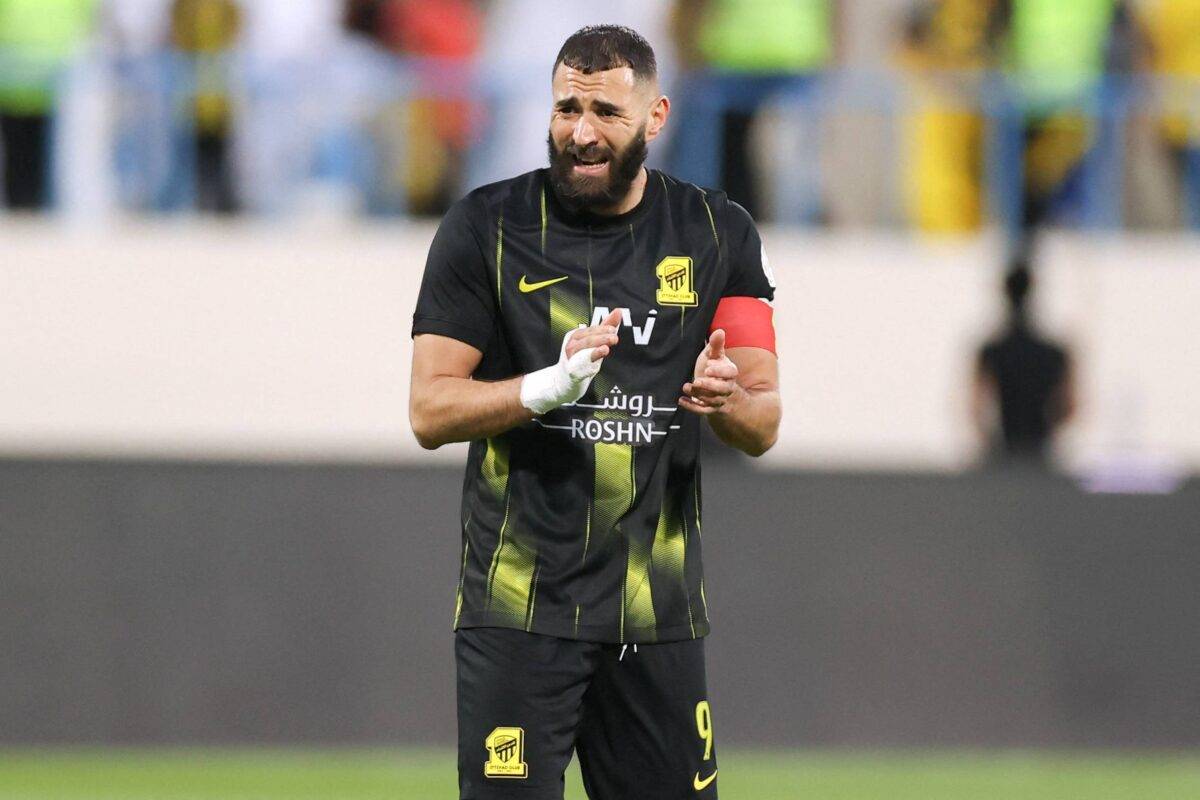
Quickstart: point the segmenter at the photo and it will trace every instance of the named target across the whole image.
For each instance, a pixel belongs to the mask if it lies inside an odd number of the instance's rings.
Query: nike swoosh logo
[[[701,791],[713,782],[716,778],[719,770],[715,770],[712,774],[705,779],[701,780],[699,773],[697,772],[694,778],[694,789],[697,791]]]
[[[523,293],[533,292],[551,285],[567,280],[569,276],[564,276],[534,283],[527,283],[526,276],[522,275],[519,284],[519,290]]]

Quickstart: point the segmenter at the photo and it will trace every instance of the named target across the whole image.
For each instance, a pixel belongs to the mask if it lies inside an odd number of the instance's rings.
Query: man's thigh
[[[585,700],[577,747],[585,785],[592,800],[717,800],[717,767],[712,714],[707,697],[703,640],[664,644],[629,646],[621,657],[621,646],[604,646]]]
[[[582,699],[594,666],[599,646],[507,629],[480,628],[459,630],[456,635],[459,783],[461,800],[490,800],[494,798],[521,798],[525,800],[560,800],[563,796],[563,775],[570,759],[580,719]]]

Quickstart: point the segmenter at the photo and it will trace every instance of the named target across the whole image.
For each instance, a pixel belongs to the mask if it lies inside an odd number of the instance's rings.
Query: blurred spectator
[[[1093,118],[1102,103],[1113,99],[1103,94],[1105,67],[1126,68],[1130,65],[1114,63],[1113,57],[1126,55],[1130,49],[1120,42],[1120,35],[1129,35],[1129,15],[1122,0],[1009,0],[1007,31],[1009,73],[1017,92],[1023,171],[1019,216],[1014,220],[1010,265],[1029,263],[1036,231],[1051,215],[1056,203],[1071,195],[1080,196],[1085,158],[1097,139]]]
[[[234,0],[175,0],[172,10],[172,39],[178,49],[191,57],[193,99],[194,147],[197,209],[229,214],[240,206],[234,190],[229,144],[231,123],[230,72],[229,53],[237,38],[241,24],[241,10]]]
[[[467,90],[468,68],[478,52],[482,33],[482,13],[477,3],[470,0],[386,0],[379,6],[378,33],[384,45],[397,54],[423,60],[418,77],[422,88],[430,91],[409,99],[404,110],[407,147],[402,160],[409,212],[416,214],[441,215],[457,197],[474,118],[479,113],[469,101],[453,95]]]
[[[113,51],[124,57],[152,57],[160,53],[169,41],[170,15],[174,0],[102,0],[103,34],[106,41]]]
[[[761,169],[755,162],[752,144],[753,125],[763,107],[772,100],[787,100],[794,114],[801,99],[814,93],[816,80],[835,58],[835,4],[829,0],[677,0],[672,18],[677,47],[688,73],[677,106],[682,117],[676,124],[674,173],[699,185],[720,187],[755,216],[764,215],[763,187],[778,181],[776,217],[795,222],[820,216],[820,198],[814,198],[814,175],[818,154],[815,147],[806,152],[793,138],[780,153],[772,142],[771,152],[765,153]],[[806,121],[812,128],[816,115],[810,111],[808,120],[790,119],[784,132],[803,134]]]
[[[6,205],[14,209],[33,210],[44,208],[48,203],[50,127],[57,91],[56,83],[61,70],[77,51],[93,28],[97,0],[0,0],[0,134],[4,155],[4,198]]]
[[[1020,266],[1006,275],[1004,289],[1010,312],[1006,330],[983,346],[977,356],[972,397],[972,416],[976,429],[987,444],[993,459],[999,461],[1040,461],[1045,458],[1055,433],[1073,415],[1076,403],[1072,365],[1069,355],[1063,347],[1041,336],[1030,321],[1027,312],[1027,301],[1034,281],[1028,269]]]
[[[912,87],[918,109],[907,120],[905,187],[910,217],[920,230],[940,233],[973,231],[982,222],[985,127],[980,94],[988,71],[997,65],[997,49],[1003,25],[1002,0],[922,0],[915,5],[908,20],[900,60],[913,77]]]
[[[352,41],[342,26],[346,0],[241,0],[245,25],[239,42],[240,92],[236,134],[237,171],[243,204],[253,211],[266,214],[309,213],[344,215],[359,207],[357,194],[348,185],[360,170],[357,139],[345,132],[349,109],[376,101],[363,93],[363,86],[371,85],[379,93],[391,87],[362,65],[360,57],[366,48]]]
[[[1191,227],[1200,229],[1200,0],[1147,0],[1141,6],[1143,28],[1148,36],[1154,72],[1163,82],[1163,100],[1167,112],[1162,121],[1162,137],[1171,154],[1182,188],[1186,218]]]
[[[122,207],[143,211],[169,208],[180,205],[183,199],[170,196],[174,192],[191,195],[190,182],[179,177],[182,170],[176,159],[175,129],[179,126],[174,101],[177,63],[170,57],[172,0],[104,0],[102,8],[102,37],[113,58],[115,83],[114,92],[114,131],[116,194]]]

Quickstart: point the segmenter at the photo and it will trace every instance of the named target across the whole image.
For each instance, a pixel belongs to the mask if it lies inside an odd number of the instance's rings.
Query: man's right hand
[[[564,336],[559,361],[555,364],[524,376],[520,391],[520,399],[523,406],[537,414],[543,414],[562,405],[575,402],[585,394],[592,379],[599,371],[602,361],[619,341],[617,331],[621,322],[620,310],[615,310],[598,326],[580,327]]]
[[[581,327],[571,332],[567,341],[565,351],[568,359],[581,350],[593,348],[592,360],[597,361],[605,357],[611,352],[611,348],[619,343],[618,331],[622,320],[620,308],[611,312],[599,325],[588,327]]]

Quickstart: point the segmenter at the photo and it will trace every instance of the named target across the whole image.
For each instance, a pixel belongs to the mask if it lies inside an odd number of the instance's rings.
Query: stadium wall
[[[314,222],[296,229],[263,224],[131,223],[102,231],[13,221],[0,223],[0,370],[11,390],[0,394],[0,452],[14,455],[394,462],[461,461],[462,449],[449,448],[432,457],[419,451],[406,424],[410,317],[432,228],[429,224],[348,225]],[[888,232],[808,232],[770,228],[763,233],[779,284],[777,314],[786,413],[779,446],[765,460],[777,468],[954,470],[976,459],[978,446],[967,419],[967,390],[975,347],[1000,321],[998,238],[932,242]],[[1183,236],[1060,234],[1046,240],[1040,310],[1048,331],[1072,344],[1079,364],[1082,411],[1062,442],[1061,459],[1074,470],[1122,458],[1187,473],[1200,470],[1200,379],[1194,342],[1200,341],[1200,241]]]
[[[708,641],[711,693],[721,745],[1185,747],[1200,746],[1200,630],[1197,625],[1200,483],[1163,496],[1090,496],[1065,479],[1015,472],[964,475],[762,472],[740,457],[712,460],[705,472],[705,556],[714,634]],[[460,470],[420,466],[22,460],[0,462],[0,744],[53,743],[378,743],[449,744],[454,741],[452,636],[449,631],[457,576]]]

